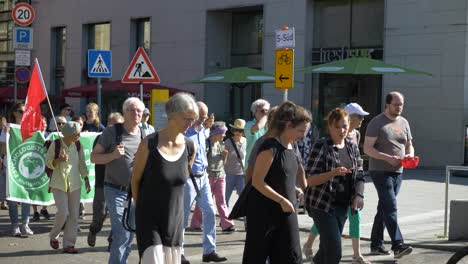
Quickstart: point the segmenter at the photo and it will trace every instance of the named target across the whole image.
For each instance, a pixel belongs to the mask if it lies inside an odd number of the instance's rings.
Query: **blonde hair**
[[[94,120],[94,125],[98,127],[99,127],[101,123],[99,117],[99,106],[95,103],[91,102],[93,103],[89,103],[86,107],[86,109],[92,111],[96,113],[96,116]]]

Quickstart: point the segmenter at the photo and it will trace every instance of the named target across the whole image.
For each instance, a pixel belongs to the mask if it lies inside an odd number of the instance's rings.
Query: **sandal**
[[[54,249],[58,249],[59,247],[59,241],[54,239],[51,239],[50,242],[50,246]]]
[[[363,256],[355,257],[353,256],[352,264],[372,264],[371,262],[363,258]]]
[[[71,247],[64,247],[63,250],[64,253],[73,254],[74,254],[78,253],[77,248],[76,250],[74,246],[69,246]]]

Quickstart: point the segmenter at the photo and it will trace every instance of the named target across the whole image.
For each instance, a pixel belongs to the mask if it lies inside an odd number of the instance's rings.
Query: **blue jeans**
[[[30,210],[30,204],[24,203],[19,203],[7,200],[7,204],[8,202],[10,220],[12,225],[12,226],[16,226],[19,224],[18,215],[18,205],[22,204],[21,205],[21,216],[22,224],[25,225],[29,224]]]
[[[241,175],[227,174],[226,177],[226,190],[225,194],[226,204],[229,208],[229,203],[230,197],[233,191],[236,190],[236,191],[239,196],[242,192],[245,184],[244,181],[245,176]]]
[[[104,186],[104,194],[111,222],[112,234],[112,241],[110,251],[109,264],[123,264],[127,263],[127,259],[131,251],[131,245],[133,238],[133,233],[126,230],[123,226],[122,221],[122,217],[124,209],[124,202],[127,196],[127,192],[116,189],[108,186]],[[132,205],[129,216],[130,218],[130,223],[134,225],[135,221],[135,208],[133,202]]]
[[[188,225],[188,219],[190,214],[190,210],[195,200],[200,208],[202,212],[203,226],[203,254],[208,254],[216,251],[216,237],[215,214],[215,210],[212,197],[212,194],[207,174],[199,178],[195,177],[196,182],[200,190],[200,196],[196,197],[196,192],[191,179],[188,179],[184,187],[184,227],[186,228]],[[182,254],[183,252],[183,246],[182,248]]]
[[[403,243],[403,238],[398,224],[397,213],[397,201],[396,197],[399,192],[402,182],[402,173],[389,172],[371,171],[370,174],[378,194],[379,200],[376,214],[374,220],[371,236],[371,248],[374,248],[382,246],[384,241],[384,229],[387,228],[390,237],[392,241],[392,249],[396,246]]]
[[[342,248],[341,237],[344,225],[347,218],[347,211],[348,207],[338,206],[331,210],[327,213],[323,211],[315,209],[311,210],[309,214],[313,219],[315,224],[320,232],[320,242],[319,249],[315,255],[313,261],[318,264],[339,264],[342,256]]]

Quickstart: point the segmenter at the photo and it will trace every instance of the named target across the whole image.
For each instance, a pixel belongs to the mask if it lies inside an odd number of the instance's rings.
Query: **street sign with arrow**
[[[288,89],[293,87],[294,75],[294,49],[282,49],[280,50],[276,50],[275,57],[275,88]]]

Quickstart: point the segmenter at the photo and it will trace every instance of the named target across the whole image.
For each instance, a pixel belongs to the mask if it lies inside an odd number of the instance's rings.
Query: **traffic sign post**
[[[143,83],[160,83],[160,79],[148,56],[143,48],[139,47],[128,67],[121,81],[123,83],[140,83],[140,98],[143,102]]]
[[[294,80],[294,55],[295,37],[295,33],[294,28],[289,28],[284,26],[280,29],[275,31],[276,35],[275,42],[276,42],[275,61],[275,87],[283,90],[284,92],[283,101],[287,101],[288,95],[288,89],[293,88]]]
[[[20,25],[21,26],[27,26],[33,23],[33,22],[35,18],[35,13],[34,8],[30,5],[26,3],[19,3],[17,4],[16,4],[12,11],[12,17],[16,24]]]
[[[13,45],[14,49],[25,49],[29,50],[33,49],[33,28],[31,27],[14,27],[13,30]]]
[[[108,78],[112,77],[112,52],[109,50],[88,50],[88,77],[93,78],[97,78],[97,97],[98,105],[101,106],[101,91],[102,89],[101,78]],[[99,118],[101,115],[99,112]]]

